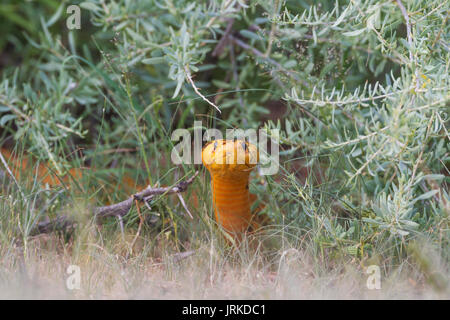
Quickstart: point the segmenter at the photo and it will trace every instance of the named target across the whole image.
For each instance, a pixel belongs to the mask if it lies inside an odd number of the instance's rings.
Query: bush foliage
[[[401,258],[408,254],[409,243],[417,239],[427,239],[448,260],[450,199],[448,194],[449,170],[449,46],[448,1],[433,0],[268,1],[222,0],[197,1],[185,0],[93,0],[78,2],[82,15],[81,30],[68,30],[66,24],[68,2],[50,0],[35,2],[9,0],[0,6],[1,25],[6,34],[0,42],[4,62],[0,87],[0,122],[3,142],[14,141],[16,150],[24,150],[49,163],[55,174],[63,175],[72,167],[89,165],[98,169],[91,183],[97,192],[85,194],[96,203],[123,199],[124,193],[102,194],[102,174],[120,176],[125,173],[140,181],[167,185],[195,170],[193,164],[176,168],[169,161],[173,143],[169,136],[175,128],[192,128],[194,120],[201,120],[205,128],[264,128],[270,135],[273,129],[281,129],[280,172],[276,175],[253,179],[251,188],[265,207],[262,211],[293,238],[309,237],[318,255],[368,258],[378,255]],[[45,215],[36,203],[28,203],[34,224]],[[169,214],[179,206],[167,202],[159,209]],[[203,179],[194,187],[207,193],[207,180]],[[32,202],[36,188],[26,193],[24,201]],[[15,206],[3,194],[3,208]],[[177,232],[188,234],[189,224],[183,224]],[[47,191],[48,202],[59,190]],[[207,195],[199,197],[200,203],[209,203]]]

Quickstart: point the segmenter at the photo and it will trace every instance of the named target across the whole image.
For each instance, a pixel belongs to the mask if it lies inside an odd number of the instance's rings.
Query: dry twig
[[[212,106],[220,113],[221,113],[221,111],[215,104],[208,100],[205,96],[201,94],[199,90],[193,81],[189,70],[188,67],[185,67],[185,69],[186,75],[188,80],[192,86],[195,92],[206,102]]]
[[[149,186],[145,189],[133,195],[128,199],[118,203],[107,206],[95,207],[92,211],[94,218],[98,221],[103,218],[113,216],[122,217],[128,213],[135,200],[145,201],[145,198],[155,195],[163,195],[180,193],[186,191],[188,186],[192,183],[198,174],[198,170],[194,175],[185,181],[179,183],[172,187],[164,187],[154,188]],[[61,216],[53,220],[42,222],[37,224],[30,234],[35,235],[43,233],[49,233],[53,231],[63,230],[77,223],[66,216]]]

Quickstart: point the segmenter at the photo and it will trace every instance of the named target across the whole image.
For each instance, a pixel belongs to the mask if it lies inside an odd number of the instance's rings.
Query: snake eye
[[[242,142],[242,149],[244,149],[244,152],[247,153],[248,153],[248,147],[246,142]]]
[[[214,141],[208,141],[210,142],[206,142],[203,146],[202,149],[207,149],[205,148],[213,142]]]

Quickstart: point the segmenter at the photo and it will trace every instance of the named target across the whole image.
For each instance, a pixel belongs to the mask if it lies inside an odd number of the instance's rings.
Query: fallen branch
[[[62,231],[74,226],[75,222],[69,219],[68,217],[64,216],[60,216],[53,220],[38,223],[31,231],[28,235],[33,236],[40,234],[44,234],[49,233],[56,231]]]
[[[183,181],[171,187],[164,187],[154,188],[150,186],[143,190],[133,195],[128,199],[118,203],[106,206],[98,207],[93,208],[92,213],[96,221],[98,221],[103,218],[114,216],[118,217],[122,217],[127,214],[133,205],[134,201],[147,201],[148,197],[156,195],[176,194],[186,191],[188,186],[192,183],[198,174],[198,170],[194,175],[185,181]],[[61,216],[53,220],[41,222],[36,225],[30,233],[30,235],[35,235],[43,233],[49,233],[53,231],[63,230],[75,224],[76,222],[65,216]]]

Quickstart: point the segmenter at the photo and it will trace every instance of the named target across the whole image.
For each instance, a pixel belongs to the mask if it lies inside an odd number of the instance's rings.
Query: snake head
[[[205,167],[212,173],[220,175],[229,175],[238,176],[245,172],[250,172],[257,164],[259,160],[259,153],[256,146],[243,140],[234,139],[236,140],[215,140],[210,142],[203,148],[202,155],[202,161]]]

